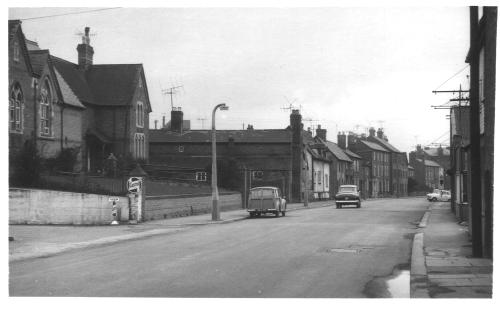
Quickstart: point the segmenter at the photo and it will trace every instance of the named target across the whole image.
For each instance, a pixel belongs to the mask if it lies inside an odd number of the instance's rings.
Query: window
[[[143,133],[136,133],[134,139],[134,152],[135,158],[144,159],[146,156],[145,137]]]
[[[196,181],[207,181],[207,172],[196,172]]]
[[[136,111],[136,126],[142,128],[144,127],[144,116],[143,103],[140,101],[137,102]]]
[[[180,145],[179,147],[178,145],[178,151],[180,152],[184,152],[184,146]]]
[[[13,47],[13,60],[17,62],[19,62],[19,55],[20,53],[19,44],[18,42],[14,42]]]
[[[328,182],[329,184],[329,181],[328,174],[325,174],[325,187],[329,187]]]
[[[319,173],[317,173],[318,184],[321,185],[322,181],[322,175],[320,171]]]
[[[52,100],[51,89],[50,84],[48,79],[46,79],[42,86],[40,93],[40,134],[44,136],[51,136],[52,116]]]
[[[23,112],[22,114],[23,100],[23,95],[20,86],[16,83],[12,88],[10,94],[10,131],[21,132],[22,130],[22,120]]]
[[[262,180],[263,178],[263,171],[252,171],[252,178],[255,180]]]

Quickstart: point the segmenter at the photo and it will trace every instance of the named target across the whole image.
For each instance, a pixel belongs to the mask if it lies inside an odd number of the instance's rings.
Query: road
[[[415,223],[421,219],[429,203],[420,199],[391,199],[366,201],[361,209],[352,208],[336,209],[332,207],[298,210],[279,218],[269,217],[249,219],[228,224],[191,227],[177,233],[67,253],[56,256],[11,263],[9,284],[10,296],[109,296],[132,297],[264,297],[334,298],[383,296],[385,292],[373,293],[384,288],[371,285],[377,277],[390,275],[397,266],[409,266],[412,236],[415,231]]]

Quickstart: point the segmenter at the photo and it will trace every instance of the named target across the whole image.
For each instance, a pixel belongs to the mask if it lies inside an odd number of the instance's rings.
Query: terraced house
[[[151,110],[143,64],[93,64],[94,49],[90,44],[89,27],[85,28],[81,43],[77,46],[77,64],[52,55],[49,50],[40,49],[36,43],[25,39],[20,21],[9,21],[9,71],[10,107],[9,146],[13,155],[27,141],[34,142],[42,158],[48,159],[53,158],[65,150],[71,149],[76,155],[76,164],[71,168],[72,172],[102,172],[105,159],[113,153],[116,158],[148,161],[149,124],[149,114]]]

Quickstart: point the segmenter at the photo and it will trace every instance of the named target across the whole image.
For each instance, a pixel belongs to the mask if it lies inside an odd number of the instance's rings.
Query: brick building
[[[375,136],[375,128],[370,128],[370,134],[367,138],[368,141],[375,143],[381,146],[386,149],[389,153],[389,176],[390,180],[389,187],[389,193],[394,196],[400,197],[401,196],[407,196],[408,172],[408,161],[405,153],[402,152],[388,142],[388,139],[381,128],[378,129]]]
[[[331,180],[328,153],[325,147],[315,142],[311,132],[303,130],[302,118],[298,110],[293,110],[290,116],[290,125],[285,129],[255,129],[250,124],[246,130],[220,130],[216,131],[218,168],[225,170],[227,175],[219,179],[219,186],[233,177],[237,188],[243,191],[244,188],[267,185],[280,187],[287,197],[292,201],[303,201],[307,193],[309,198],[325,199],[329,196]],[[211,130],[184,130],[181,125],[183,121],[183,114],[178,111],[171,111],[171,129],[150,130],[150,164],[147,168],[152,175],[165,178],[196,182],[206,182],[210,180],[211,154]]]
[[[113,64],[93,65],[94,48],[90,45],[89,30],[87,26],[81,44],[77,45],[78,65],[54,56],[47,50],[41,50],[35,42],[26,40],[22,31],[20,21],[9,21],[9,95],[10,103],[9,144],[11,152],[16,152],[25,141],[30,140],[35,142],[42,158],[54,158],[62,149],[71,148],[77,151],[77,163],[73,170],[92,172],[102,171],[104,159],[112,153],[119,158],[131,158],[139,160],[148,160],[149,121],[148,115],[151,111],[144,72],[142,64]]]
[[[390,195],[390,152],[385,148],[373,142],[368,141],[364,136],[357,135],[351,132],[347,136],[348,149],[362,157],[365,164],[369,169],[369,177],[367,187],[369,197],[381,197]]]
[[[415,179],[417,183],[417,187],[419,190],[450,189],[450,178],[447,172],[450,166],[449,147],[445,148],[441,147],[441,146],[437,148],[425,147],[423,149],[421,145],[417,145],[415,151],[410,152],[409,157],[409,163],[414,169]]]

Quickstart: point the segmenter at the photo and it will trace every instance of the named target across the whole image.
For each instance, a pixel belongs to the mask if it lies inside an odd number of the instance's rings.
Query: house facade
[[[33,142],[42,158],[47,159],[55,158],[64,150],[70,149],[75,153],[76,163],[73,168],[73,172],[103,172],[104,160],[113,153],[116,158],[148,161],[149,120],[148,116],[151,111],[144,70],[141,64],[127,64],[97,65],[93,64],[94,48],[90,45],[89,28],[85,28],[81,43],[77,46],[78,64],[51,55],[49,51],[40,49],[36,42],[26,40],[22,31],[20,21],[9,21],[9,84],[10,94],[9,146],[12,154],[19,151],[20,147],[28,140]]]

